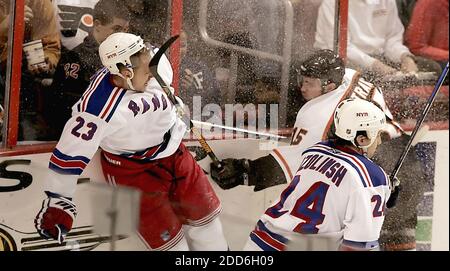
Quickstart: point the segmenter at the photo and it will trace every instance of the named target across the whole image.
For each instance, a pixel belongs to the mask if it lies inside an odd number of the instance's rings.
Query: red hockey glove
[[[35,227],[40,235],[45,238],[52,238],[56,240],[61,244],[63,241],[66,235],[72,228],[73,221],[77,215],[76,206],[70,199],[57,194],[46,191],[48,198],[43,201],[41,210],[40,210],[35,219]]]

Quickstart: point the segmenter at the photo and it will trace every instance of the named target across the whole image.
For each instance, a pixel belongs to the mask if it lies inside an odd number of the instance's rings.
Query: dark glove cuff
[[[271,155],[267,155],[252,161],[250,159],[249,181],[249,185],[255,185],[254,191],[259,191],[269,187],[281,184],[285,184],[287,181],[284,173],[282,169],[279,165],[275,158]]]

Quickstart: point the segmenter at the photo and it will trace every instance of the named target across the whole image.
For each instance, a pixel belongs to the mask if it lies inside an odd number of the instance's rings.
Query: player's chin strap
[[[357,145],[355,142],[356,141],[356,137],[352,142],[352,144],[359,149],[361,149],[363,153],[362,154],[367,157],[368,153],[368,148],[374,144],[376,140],[377,136],[375,136],[371,138],[368,136],[366,137],[370,139],[370,143],[368,145],[364,146]]]
[[[124,76],[120,73],[117,73],[118,76],[126,80],[128,87],[128,89],[136,91],[133,85],[131,80],[134,78],[134,72],[132,68],[127,68],[127,70],[131,72],[131,77],[128,77],[130,78]]]
[[[134,78],[134,72],[133,68],[129,67],[127,68],[131,73],[131,77],[127,78],[126,78],[121,74],[119,74],[119,76],[126,80],[127,84],[128,84],[128,88],[131,90],[137,91],[134,87],[131,80]],[[148,47],[149,52],[150,56],[150,60],[151,59],[154,57],[155,53],[153,50],[155,48],[152,48]]]

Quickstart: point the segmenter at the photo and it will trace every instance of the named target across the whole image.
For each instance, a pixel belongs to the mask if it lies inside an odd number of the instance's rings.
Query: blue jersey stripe
[[[135,160],[147,161],[151,161],[167,148],[168,145],[170,141],[171,136],[170,129],[164,136],[164,141],[158,145],[149,148],[142,151],[139,151],[135,153],[131,153],[121,154],[120,156]],[[144,154],[152,148],[157,148],[155,152],[149,156],[144,156]],[[138,158],[133,157],[133,156],[137,156]],[[152,151],[148,152],[151,153]]]
[[[106,106],[109,99],[115,87],[110,84],[109,80],[109,76],[105,76],[97,87],[90,96],[85,111],[92,114],[96,116],[99,116],[104,107]]]
[[[303,152],[303,154],[311,152],[317,152],[334,157],[339,160],[342,160],[346,162],[356,170],[364,187],[367,187],[366,182],[365,184],[364,178],[359,169],[352,161],[346,158],[338,156],[330,152],[323,150],[319,149],[315,149],[312,147]]]
[[[355,154],[348,154],[353,156],[361,162],[365,167],[370,177],[373,187],[381,186],[383,185],[387,185],[387,180],[383,170],[376,164],[363,155],[362,155],[358,153],[353,153]],[[329,148],[332,148],[332,142],[328,141],[324,142],[322,142],[318,144]]]
[[[363,163],[367,170],[370,176],[372,183],[373,187],[381,186],[383,185],[387,185],[386,175],[384,174],[382,169],[377,165],[365,157],[361,155],[357,155],[357,157],[361,158],[359,160]]]
[[[274,233],[268,229],[267,228],[261,220],[260,219],[257,223],[258,228],[263,231],[264,231],[268,234],[274,239],[284,244],[286,244],[288,241],[289,240],[281,235]]]
[[[62,168],[51,162],[49,164],[49,168],[56,172],[61,173],[59,174],[70,175],[81,175],[83,171],[83,169],[79,168]]]
[[[106,120],[106,122],[110,122],[109,121],[113,115],[119,104],[124,96],[126,92],[126,90],[121,90],[121,94],[120,92],[119,96],[116,101],[111,111]]]
[[[252,232],[250,235],[250,239],[256,244],[264,251],[278,251],[278,250],[269,245],[259,238],[256,234]]]
[[[104,73],[108,73],[108,71],[106,67],[104,67],[98,70],[97,71],[94,75],[90,77],[90,81],[93,82],[94,78],[98,77],[100,74],[104,72]]]
[[[90,159],[86,157],[82,156],[70,156],[63,153],[57,149],[55,148],[53,152],[53,156],[54,155],[58,158],[62,160],[69,161],[82,161],[86,163],[87,165],[90,161]]]

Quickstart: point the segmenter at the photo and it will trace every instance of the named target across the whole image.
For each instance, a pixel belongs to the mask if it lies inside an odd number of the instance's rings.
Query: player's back
[[[390,192],[386,176],[383,170],[365,157],[348,149],[338,149],[331,140],[314,145],[303,153],[301,165],[290,185],[283,191],[277,203],[268,209],[258,222],[256,230],[251,234],[252,241],[261,247],[270,244],[276,249],[284,249],[288,241],[292,239],[299,233],[325,235],[340,241],[344,239],[352,242],[365,243],[377,241],[384,218],[384,204],[387,200]]]
[[[148,83],[146,89],[142,92],[126,90],[115,86],[111,83],[110,73],[105,67],[96,73],[92,78],[90,85],[83,95],[81,99],[73,106],[74,116],[88,114],[95,117],[98,126],[107,126],[107,131],[103,133],[103,137],[100,143],[102,149],[115,154],[122,155],[133,155],[150,147],[156,146],[164,142],[166,133],[173,128],[175,124],[179,122],[176,116],[175,109],[166,94],[161,90],[159,86],[154,84],[155,79],[153,77]],[[184,130],[177,134],[177,141],[174,145],[178,146],[184,133]],[[172,141],[174,133],[178,131],[173,131],[168,140]]]
[[[386,125],[386,133],[387,131],[392,139],[401,135],[401,128],[393,119],[392,115],[385,103],[383,95],[380,89],[360,77],[359,73],[354,70],[347,68],[341,85],[334,90],[319,96],[309,101],[299,110],[292,134],[291,145],[287,146],[281,146],[271,152],[271,154],[279,163],[284,172],[288,181],[291,180],[299,166],[300,161],[299,156],[309,147],[328,138],[328,133],[332,124],[333,114],[340,101],[347,98],[359,98],[371,101],[379,106],[385,112],[389,125]]]
[[[140,160],[154,160],[169,156],[175,152],[181,143],[187,126],[176,116],[175,108],[170,102],[167,96],[158,84],[155,78],[151,78],[147,83],[145,91],[141,92],[123,89],[113,84],[110,72],[105,68],[101,68],[92,78],[89,86],[77,103],[72,108],[72,116],[67,122],[63,132],[54,152],[55,169],[59,171],[66,170],[67,164],[74,159],[82,158],[83,163],[82,167],[70,173],[80,174],[100,146],[103,151],[113,154]],[[164,57],[158,71],[165,81],[171,82],[172,71],[168,60]]]

